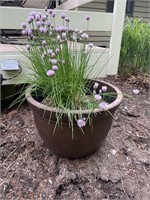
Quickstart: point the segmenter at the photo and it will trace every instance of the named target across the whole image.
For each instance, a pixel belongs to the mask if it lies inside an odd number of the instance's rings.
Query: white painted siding
[[[135,1],[134,16],[135,17],[141,17],[145,18],[146,21],[150,22],[150,0],[146,0],[148,1]]]
[[[135,4],[133,17],[134,16],[136,17],[140,16],[138,17],[143,17],[149,20],[150,20],[150,0],[135,0]],[[83,11],[101,12],[106,12],[107,4],[107,0],[98,0],[91,2],[83,5],[78,8],[78,10]]]
[[[145,22],[150,22],[150,0],[135,0],[134,14],[132,15],[135,17],[143,17]],[[83,5],[78,8],[79,11],[100,12],[106,12],[107,6],[107,0],[96,0],[94,1]],[[100,46],[104,46],[109,47],[110,37],[109,38],[110,33],[101,32],[103,33],[98,32],[94,32],[91,34],[90,32],[90,41],[94,43],[95,45]]]
[[[105,12],[106,10],[106,0],[98,0],[100,1],[96,0],[98,1],[94,1],[83,5],[78,8],[78,10],[85,11],[100,12]]]

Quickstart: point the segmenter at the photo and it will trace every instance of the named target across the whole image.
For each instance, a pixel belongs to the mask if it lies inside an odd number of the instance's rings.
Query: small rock
[[[112,155],[115,155],[117,151],[114,149],[111,150]]]
[[[138,89],[134,89],[132,90],[134,94],[139,94],[140,91]]]

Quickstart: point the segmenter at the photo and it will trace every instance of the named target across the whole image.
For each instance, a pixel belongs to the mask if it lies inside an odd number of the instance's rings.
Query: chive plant
[[[97,108],[106,109],[108,103],[104,100],[103,96],[107,91],[107,86],[104,86],[100,89],[99,87],[99,92],[96,92],[99,86],[99,84],[95,82],[91,91],[89,88],[89,85],[87,85],[87,79],[90,73],[92,73],[92,66],[88,65],[90,57],[93,51],[94,47],[92,43],[86,44],[87,39],[89,37],[86,32],[76,29],[71,31],[69,27],[70,20],[65,13],[61,13],[60,17],[60,21],[61,25],[57,25],[55,22],[56,13],[52,9],[47,10],[45,14],[37,12],[33,12],[28,15],[27,22],[22,22],[22,34],[27,37],[28,42],[26,45],[26,50],[21,52],[26,56],[30,62],[29,67],[31,71],[31,74],[27,76],[27,82],[32,85],[32,91],[39,91],[44,98],[43,102],[48,106],[54,107],[63,110],[67,115],[69,119],[70,123],[73,129],[73,120],[77,120],[77,124],[80,128],[86,125],[87,120],[82,115],[77,117],[77,116],[73,114],[72,110],[81,110],[86,109],[92,111]],[[87,31],[90,21],[90,16],[86,16],[85,20],[87,23]],[[58,121],[61,117],[61,114],[58,114]],[[100,56],[96,62],[96,63],[100,60]],[[80,43],[76,42],[80,39]],[[90,94],[89,96],[85,94]]]

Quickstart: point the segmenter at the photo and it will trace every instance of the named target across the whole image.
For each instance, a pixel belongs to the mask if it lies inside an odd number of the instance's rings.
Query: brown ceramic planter
[[[111,101],[108,106],[108,111],[110,112],[99,110],[101,109],[96,109],[92,115],[93,121],[92,129],[88,124],[83,128],[84,134],[76,124],[75,121],[74,128],[74,139],[72,139],[72,130],[68,126],[68,119],[64,112],[58,109],[46,106],[37,101],[28,93],[26,93],[27,100],[33,112],[35,123],[38,131],[41,137],[46,144],[52,152],[62,157],[66,158],[75,159],[84,157],[94,152],[99,148],[101,144],[105,139],[110,129],[113,120],[112,116],[122,100],[122,94],[120,90],[116,87],[110,84],[103,81],[96,81],[100,83],[100,87],[107,84],[108,91],[115,92],[116,96]],[[56,118],[56,112],[63,112],[62,123],[62,127],[57,127],[54,134],[53,131],[55,126]],[[88,110],[83,110],[82,113],[85,118],[89,112]],[[77,110],[74,111],[74,113],[78,114]],[[51,120],[49,123],[49,118],[51,115]]]

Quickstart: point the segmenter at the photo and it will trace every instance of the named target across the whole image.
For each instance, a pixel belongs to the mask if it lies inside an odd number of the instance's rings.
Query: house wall
[[[145,18],[143,20],[147,22],[150,22],[150,0],[135,0],[135,5],[134,10],[133,17],[141,17]],[[104,46],[109,47],[110,37],[109,38],[110,33],[108,32],[89,32],[89,37],[90,35],[89,41],[93,42],[95,45],[100,46]],[[106,12],[107,4],[107,0],[95,0],[95,1],[83,5],[78,8],[79,11],[83,11],[100,12]]]
[[[134,17],[142,17],[148,22],[150,22],[150,0],[142,0],[144,1],[140,0],[136,0],[135,3],[134,13]]]

